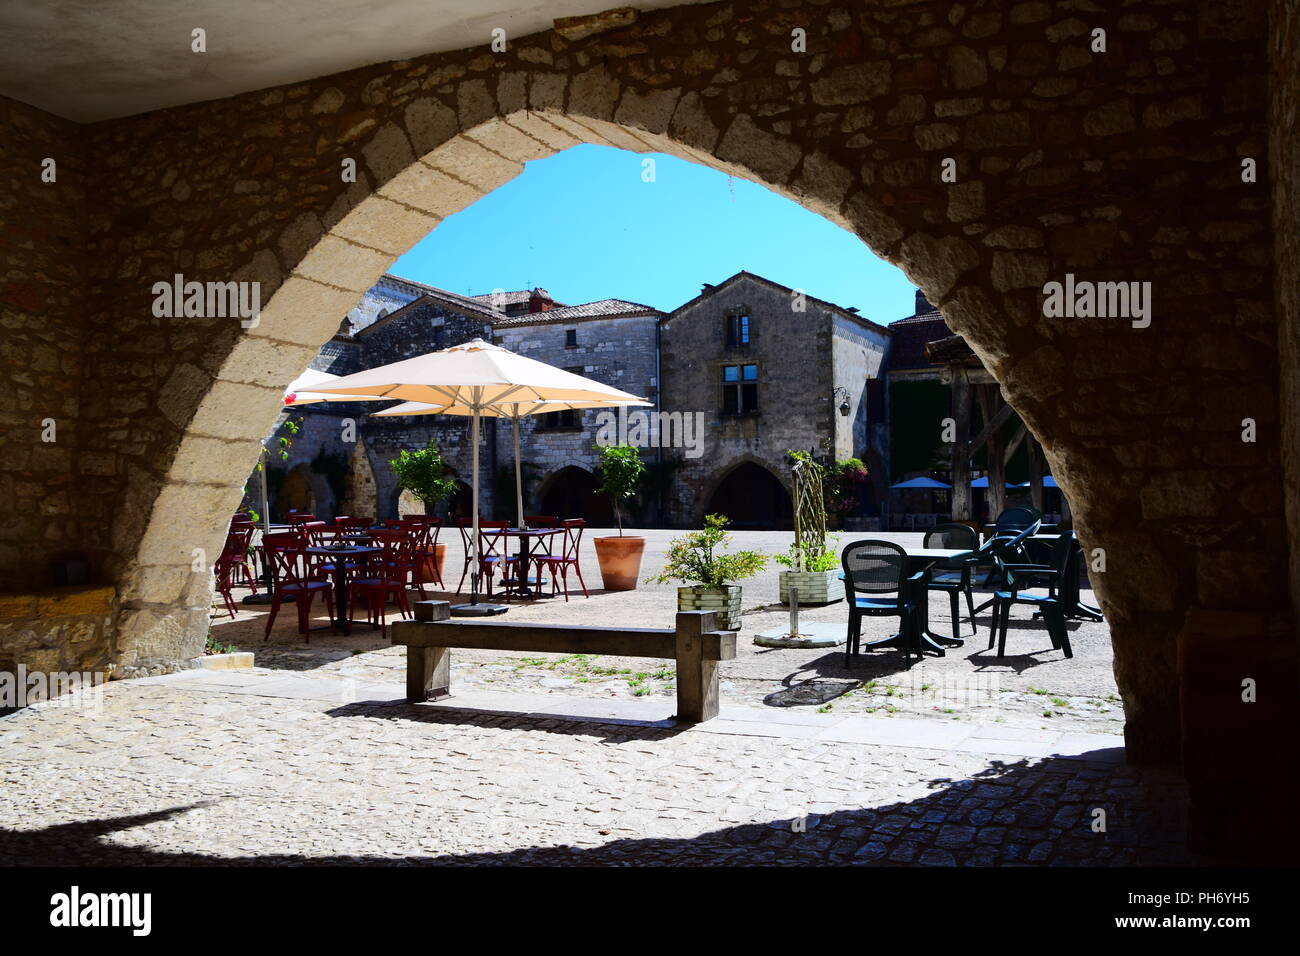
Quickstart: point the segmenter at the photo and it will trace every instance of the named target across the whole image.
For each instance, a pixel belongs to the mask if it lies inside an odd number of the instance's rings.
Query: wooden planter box
[[[779,573],[779,601],[783,604],[789,605],[789,592],[792,587],[798,591],[799,605],[829,604],[841,600],[843,596],[843,585],[838,578],[840,573],[837,569],[826,571],[783,571]]]
[[[722,630],[739,630],[741,626],[741,604],[742,590],[741,586],[729,586],[721,588],[694,587],[678,587],[678,611],[708,610],[717,613],[717,627]]]

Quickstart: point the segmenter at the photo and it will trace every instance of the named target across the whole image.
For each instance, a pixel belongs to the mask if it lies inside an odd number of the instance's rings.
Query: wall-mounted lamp
[[[842,417],[848,417],[851,411],[851,407],[849,399],[849,393],[847,389],[843,387],[835,387],[833,391],[833,398],[840,398],[838,409]]]

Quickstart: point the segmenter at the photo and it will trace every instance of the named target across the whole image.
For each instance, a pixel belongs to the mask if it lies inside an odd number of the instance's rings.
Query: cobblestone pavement
[[[474,706],[473,694],[444,705],[407,705],[385,688],[335,678],[268,672],[199,672],[108,685],[94,708],[41,704],[0,720],[0,864],[386,863],[511,864],[619,864],[1136,865],[1193,863],[1182,846],[1185,794],[1176,775],[1122,765],[1111,748],[1069,756],[1015,756],[1018,738],[1035,750],[1029,731],[997,730],[986,752],[953,749],[936,737],[921,747],[856,742],[902,724],[900,719],[785,713],[781,724],[765,724],[767,711],[747,711],[688,730],[664,720],[509,713]],[[664,704],[648,700],[601,704],[635,713]],[[512,710],[532,706],[526,697],[499,695]],[[951,728],[913,720],[940,736]],[[335,700],[332,685],[353,688]],[[1103,810],[1105,831],[1093,828]]]
[[[1060,727],[1092,733],[1122,733],[1124,716],[1113,674],[1110,635],[1105,623],[1070,621],[1073,659],[1053,650],[1042,623],[1032,621],[1026,607],[1014,610],[1006,658],[999,660],[987,648],[991,609],[977,615],[979,633],[973,638],[964,612],[960,622],[967,645],[905,669],[896,650],[867,653],[850,669],[844,666],[842,649],[766,649],[752,644],[755,633],[788,624],[788,610],[777,606],[777,569],[775,565],[743,585],[745,613],[735,660],[721,664],[723,697],[730,703],[760,707],[906,715],[942,721],[977,721],[1044,730]],[[670,697],[674,693],[672,663],[603,657],[458,651],[452,654],[457,687],[606,698]],[[249,606],[233,622],[222,613],[214,618],[213,634],[220,642],[256,652],[258,665],[284,669],[338,673],[364,681],[399,681],[405,653],[362,624],[346,639],[321,629],[306,644],[296,633],[296,617],[289,611],[277,618],[270,642],[264,642],[265,607]],[[647,580],[661,569],[668,540],[680,532],[653,530],[639,533],[648,538],[641,582],[633,592],[598,591],[599,572],[588,534],[583,560],[592,597],[554,598],[512,606],[503,621],[606,625],[622,619],[638,626],[672,627],[675,610],[675,586]],[[733,546],[773,553],[789,547],[789,532],[735,532]],[[801,621],[832,622],[846,630],[845,603],[802,609]],[[952,633],[946,595],[931,596],[931,626],[940,633]],[[889,618],[865,619],[864,640],[889,635],[898,625]],[[920,546],[921,534],[880,535],[910,547]],[[462,567],[458,542],[449,550],[447,569]],[[453,594],[437,593],[429,597],[464,601]],[[1084,591],[1084,601],[1094,602],[1092,591]],[[321,608],[317,627],[327,624]]]

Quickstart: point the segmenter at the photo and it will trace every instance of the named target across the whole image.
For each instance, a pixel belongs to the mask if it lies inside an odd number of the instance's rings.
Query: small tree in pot
[[[718,616],[718,626],[727,630],[738,630],[740,626],[742,588],[734,583],[753,576],[766,566],[766,555],[752,551],[741,551],[729,554],[717,552],[730,543],[730,536],[725,529],[729,521],[724,515],[706,515],[704,529],[692,532],[671,542],[663,572],[655,580],[660,583],[676,580],[692,586],[678,587],[678,610],[714,610]]]
[[[431,513],[438,504],[450,498],[456,493],[458,485],[455,479],[449,476],[449,469],[435,443],[430,441],[427,447],[413,452],[402,450],[397,458],[388,462],[400,488],[407,490],[424,504],[426,514]],[[426,553],[421,556],[419,573],[424,580],[441,580],[447,545],[438,543],[432,554]],[[436,576],[430,573],[436,567]],[[428,567],[429,562],[433,562],[433,568]]]
[[[615,514],[619,535],[615,536],[595,537],[594,542],[605,590],[619,591],[635,589],[645,546],[645,537],[623,535],[622,508],[634,497],[645,470],[645,466],[636,447],[625,444],[602,446],[594,474],[600,481],[599,491],[609,496]]]

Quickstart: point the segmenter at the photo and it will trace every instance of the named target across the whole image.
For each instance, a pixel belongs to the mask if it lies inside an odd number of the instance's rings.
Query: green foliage
[[[431,507],[455,494],[457,487],[455,479],[448,476],[448,468],[434,442],[430,441],[426,448],[413,452],[402,450],[397,459],[390,460],[389,464],[401,488],[409,491],[427,506]]]
[[[773,555],[775,561],[788,569],[798,571],[820,572],[838,569],[841,565],[837,536],[828,542],[823,549],[816,551],[805,551],[801,553],[793,544],[789,551]],[[799,566],[802,558],[802,567]]]
[[[205,650],[205,655],[216,655],[232,653],[236,653],[239,649],[233,645],[224,645],[217,641],[210,629],[206,639]]]
[[[704,529],[673,539],[670,545],[663,573],[653,579],[659,583],[676,580],[686,584],[696,584],[711,588],[718,588],[751,577],[766,566],[766,555],[752,551],[742,551],[731,554],[721,554],[716,552],[730,543],[730,535],[725,529],[729,521],[724,515],[706,515]]]
[[[645,469],[645,465],[635,447],[625,444],[602,447],[594,472],[600,483],[598,491],[608,495],[615,511],[620,537],[623,531],[622,520],[622,505],[635,495]]]

